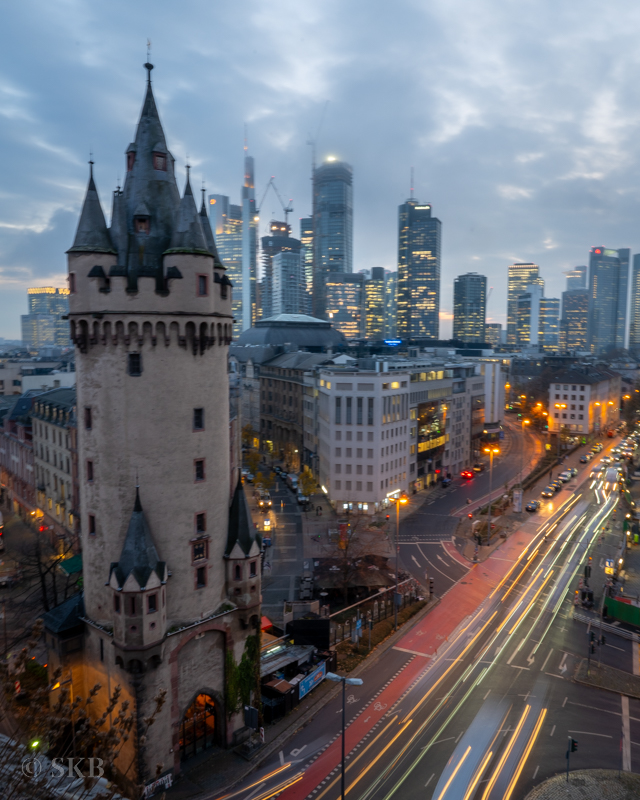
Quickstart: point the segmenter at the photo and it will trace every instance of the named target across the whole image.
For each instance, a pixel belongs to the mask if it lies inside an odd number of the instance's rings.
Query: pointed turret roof
[[[251,514],[243,487],[241,478],[240,476],[235,490],[229,513],[228,537],[225,551],[225,555],[229,556],[237,543],[245,554],[248,555],[256,539],[253,528]]]
[[[180,204],[170,248],[173,251],[177,250],[182,251],[210,254],[206,242],[201,223],[201,219],[198,213],[190,183],[189,174],[189,167],[187,167],[187,174],[184,194]]]
[[[118,230],[117,244],[121,262],[132,275],[143,274],[155,274],[160,277],[162,266],[162,255],[170,244],[180,200],[174,172],[174,160],[166,145],[166,140],[155,101],[150,78],[152,65],[145,64],[148,74],[145,97],[134,141],[126,150],[131,156],[123,190],[122,205],[123,220],[126,225],[126,231]],[[149,233],[138,233],[135,228],[135,215],[149,216]],[[165,157],[163,165],[154,162],[154,153]],[[140,214],[140,209],[146,209],[149,214]]]
[[[90,177],[73,245],[68,252],[91,252],[116,253],[108,231],[93,176],[93,161],[90,161]]]
[[[141,588],[145,587],[152,572],[156,572],[161,581],[165,580],[165,562],[161,562],[152,539],[150,530],[143,511],[140,499],[138,486],[136,488],[136,498],[119,561],[111,564],[111,572],[115,572],[118,585],[121,589],[131,573]]]
[[[224,268],[218,253],[205,202],[205,190],[203,186],[202,191],[202,200],[200,213],[201,225],[208,251],[214,256],[214,267]]]

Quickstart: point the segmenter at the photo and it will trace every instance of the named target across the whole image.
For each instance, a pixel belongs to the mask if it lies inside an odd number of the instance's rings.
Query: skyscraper
[[[256,319],[258,311],[256,299],[257,293],[257,247],[259,218],[257,214],[255,199],[254,158],[248,155],[246,142],[245,141],[244,176],[242,191],[242,284],[240,288],[242,293],[242,330],[246,330],[252,326]]]
[[[301,254],[307,293],[311,297],[313,289],[313,217],[300,218],[300,240],[302,247]]]
[[[616,250],[599,247],[592,247],[590,252],[589,273],[589,298],[587,340],[588,347],[593,354],[600,355],[612,350],[625,348],[625,329],[626,325],[630,250],[626,248]]]
[[[364,336],[365,326],[365,303],[364,276],[360,274],[346,273],[329,272],[325,279],[326,313],[334,327],[348,338],[360,338]]]
[[[22,340],[25,347],[31,350],[36,350],[46,347],[66,347],[70,346],[69,325],[67,319],[69,304],[69,289],[62,289],[51,287],[37,287],[27,289],[28,296],[29,314],[21,316]]]
[[[560,302],[559,298],[549,298],[543,297],[540,301],[538,342],[541,350],[547,352],[552,352],[558,350],[559,340],[559,324]]]
[[[526,286],[524,290],[516,299],[516,339],[515,346],[522,348],[536,348],[539,344],[540,320],[540,308],[543,295],[543,288],[537,284]]]
[[[385,308],[384,339],[396,339],[398,335],[397,330],[397,272],[393,272],[385,270]]]
[[[440,281],[441,235],[441,221],[431,215],[432,209],[430,204],[421,205],[416,199],[411,198],[399,207],[398,285],[397,292],[397,330],[399,338],[408,339],[423,337],[438,340],[439,334]]]
[[[516,329],[516,323],[517,305],[518,297],[523,294],[528,286],[535,285],[544,286],[544,281],[539,276],[539,269],[538,265],[531,263],[518,263],[508,266],[508,296],[507,319],[507,346],[512,347],[517,346],[518,340]]]
[[[631,299],[629,329],[629,342],[628,349],[632,352],[636,353],[640,352],[640,254],[634,254],[633,259],[633,265],[631,283]]]
[[[589,292],[586,288],[569,290],[562,293],[562,316],[560,326],[559,346],[562,351],[571,350],[587,350],[587,325]]]
[[[587,285],[587,266],[577,266],[572,270],[565,272],[567,279],[566,288],[568,292],[576,289],[586,289]]]
[[[313,246],[314,250],[313,263],[313,305],[314,317],[326,318],[327,311],[325,299],[325,282],[330,273],[353,273],[353,171],[349,164],[329,158],[325,163],[313,170]]]
[[[271,316],[282,314],[307,314],[309,309],[300,251],[288,250],[281,250],[273,255],[272,266]]]
[[[453,339],[463,342],[485,342],[486,294],[486,277],[475,273],[468,273],[457,277],[454,281],[454,304]]]
[[[367,339],[375,340],[384,339],[385,317],[385,278],[384,269],[380,267],[374,267],[371,271],[371,278],[365,281],[365,334]]]
[[[498,348],[501,344],[502,330],[502,325],[499,323],[485,323],[485,341],[494,349]]]
[[[261,298],[261,318],[267,318],[276,313],[273,308],[274,287],[273,280],[273,259],[276,254],[282,252],[293,252],[300,257],[302,246],[300,240],[290,237],[291,227],[287,222],[273,220],[270,224],[270,234],[261,238],[261,262],[263,276]],[[306,294],[306,284],[303,274],[295,270],[304,285],[300,290]],[[307,313],[300,310],[294,313]]]
[[[231,204],[228,196],[217,194],[208,195],[211,226],[215,235],[215,240],[220,258],[234,287],[232,299],[233,319],[233,334],[237,337],[242,331],[242,258],[243,236],[242,206]]]

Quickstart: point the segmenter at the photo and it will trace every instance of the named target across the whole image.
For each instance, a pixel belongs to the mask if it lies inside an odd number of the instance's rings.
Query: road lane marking
[[[245,800],[250,800],[262,789],[263,789],[267,782],[263,782],[258,786],[248,795],[243,799]]]
[[[544,663],[541,668],[541,671],[544,671],[547,664],[550,658],[553,651],[553,648],[551,648]]]
[[[284,755],[282,749],[279,753],[279,755],[280,765],[283,766],[284,764]]]
[[[621,695],[622,717],[622,768],[626,773],[631,771],[630,723],[629,716],[629,698],[625,695]]]
[[[489,695],[491,691],[491,689],[489,689],[486,693],[484,697],[483,696],[483,701],[485,701]]]
[[[535,779],[538,773],[539,769],[539,765],[537,765],[533,775],[532,780],[536,780]]]
[[[621,712],[614,711],[580,703],[569,701],[569,704],[597,711],[601,713],[609,713],[614,715],[621,716]],[[565,698],[565,703],[567,702],[567,698]]]
[[[550,733],[551,738],[554,734],[556,727],[555,723]]]
[[[424,653],[417,651],[394,646],[393,649],[398,651],[431,659],[434,658],[434,654],[430,654]]]
[[[428,786],[432,780],[435,776],[435,773],[433,773],[425,784],[425,788],[428,787]]]
[[[525,636],[521,641],[520,643],[514,651],[507,662],[508,665],[511,665],[511,663],[514,658],[517,654],[521,648],[523,643],[527,640]]]
[[[569,730],[568,733],[572,733],[583,735],[587,735],[596,736],[602,738],[608,738],[612,739],[613,737],[611,735],[601,734],[593,732],[582,731],[574,730]]]
[[[347,770],[351,769],[355,764],[377,741],[397,719],[397,715],[396,714],[378,734],[347,766]],[[341,777],[340,775],[330,783],[316,799],[316,800],[320,800],[331,788],[337,784]]]
[[[448,780],[440,794],[438,796],[437,800],[442,800],[454,778],[471,750],[471,745],[469,745]]]
[[[458,736],[455,741],[455,743],[456,745],[462,736],[464,732],[465,731],[461,731],[461,732]]]

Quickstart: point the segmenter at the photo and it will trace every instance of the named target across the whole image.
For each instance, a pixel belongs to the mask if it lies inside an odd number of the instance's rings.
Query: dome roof
[[[301,349],[325,350],[329,348],[334,348],[345,344],[346,340],[343,334],[333,328],[330,321],[319,319],[303,314],[282,314],[257,321],[254,327],[244,331],[236,341],[236,345],[274,345],[295,344]]]

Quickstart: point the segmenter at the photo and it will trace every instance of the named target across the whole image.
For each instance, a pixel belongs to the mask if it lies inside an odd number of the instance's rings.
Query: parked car
[[[560,491],[563,487],[563,483],[558,480],[554,480],[556,481],[552,481],[549,485],[554,488],[556,492]]]
[[[442,479],[441,484],[444,487],[446,487],[450,485],[453,479],[446,477]]]
[[[540,508],[541,504],[542,503],[538,500],[532,500],[525,506],[525,510],[529,512],[535,512]]]
[[[295,493],[297,493],[298,487],[298,480],[297,476],[292,473],[289,473],[286,478],[286,482],[289,488]]]
[[[254,479],[254,475],[253,474],[246,470],[243,472],[245,473],[243,476],[245,481],[249,483],[253,483]]]
[[[585,454],[580,457],[580,463],[587,464],[591,457],[589,454]]]
[[[542,490],[541,495],[544,497],[553,497],[555,493],[555,487],[549,486],[547,486]]]
[[[275,473],[279,476],[282,472],[282,468],[279,466],[277,464],[274,468]]]
[[[297,494],[297,503],[300,505],[305,505],[309,502],[309,498],[300,491],[298,491]]]
[[[564,483],[568,482],[572,476],[569,470],[566,470],[559,474],[558,479],[560,482]]]
[[[578,470],[574,467],[569,467],[567,471],[571,473],[572,477],[574,477],[578,475]]]
[[[470,470],[465,470],[461,472],[461,477],[465,479],[471,479],[474,477],[474,473]]]

